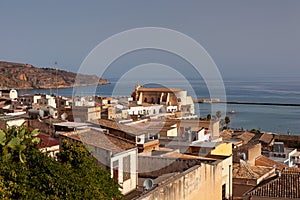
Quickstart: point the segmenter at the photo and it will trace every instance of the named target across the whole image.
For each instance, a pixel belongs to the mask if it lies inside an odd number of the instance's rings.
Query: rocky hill
[[[77,74],[75,73],[57,69],[49,68],[43,68],[35,67],[29,64],[24,64],[8,62],[4,62],[0,61],[0,88],[30,89],[37,89],[60,88],[64,88],[73,87],[76,79],[76,86],[95,85],[102,84],[110,84],[107,80],[100,78],[95,75],[87,75],[79,74],[77,78],[76,78]]]

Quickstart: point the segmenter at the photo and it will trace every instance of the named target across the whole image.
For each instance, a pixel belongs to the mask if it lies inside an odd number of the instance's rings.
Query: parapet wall
[[[138,162],[139,176],[144,177],[157,177],[164,174],[176,172],[182,172],[198,164],[200,165],[200,161],[195,159],[191,159],[173,158],[160,157],[146,156],[139,156],[138,158]]]

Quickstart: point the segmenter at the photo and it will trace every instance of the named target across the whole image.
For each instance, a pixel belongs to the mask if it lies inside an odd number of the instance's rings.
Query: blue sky
[[[128,29],[151,26],[169,28],[179,31],[195,39],[207,50],[225,77],[236,76],[246,77],[251,75],[258,76],[300,76],[300,11],[300,1],[294,0],[278,1],[280,0],[223,1],[105,1],[14,1],[2,1],[0,3],[0,60],[28,63],[42,67],[53,66],[56,61],[59,68],[76,72],[82,62],[89,52],[99,43],[112,35]],[[118,72],[118,68],[150,62],[154,62],[172,65],[180,64],[184,66],[184,62],[174,56],[157,52],[146,51],[122,57],[114,63],[115,67],[108,76],[113,76],[113,72]]]

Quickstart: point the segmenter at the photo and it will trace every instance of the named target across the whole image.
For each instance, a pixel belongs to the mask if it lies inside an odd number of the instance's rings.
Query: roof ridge
[[[253,171],[248,167],[246,162],[245,161],[240,163],[246,168],[247,172],[252,178],[256,178],[256,177]]]

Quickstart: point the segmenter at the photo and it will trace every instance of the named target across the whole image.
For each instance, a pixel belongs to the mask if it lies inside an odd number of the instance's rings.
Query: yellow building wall
[[[219,145],[214,149],[211,151],[211,155],[229,156],[232,155],[232,143],[230,142],[226,143],[223,143]]]

